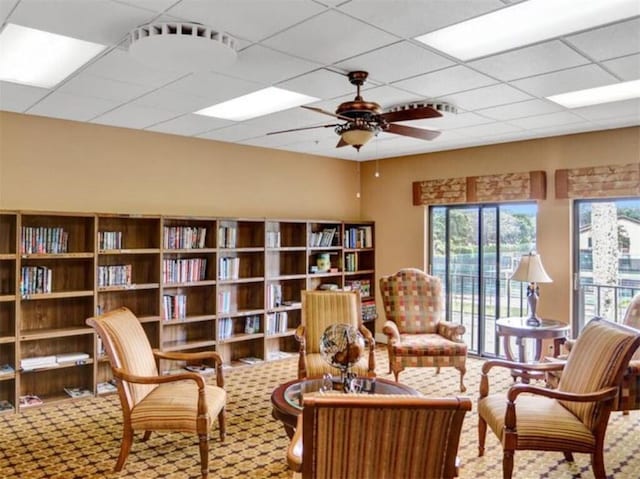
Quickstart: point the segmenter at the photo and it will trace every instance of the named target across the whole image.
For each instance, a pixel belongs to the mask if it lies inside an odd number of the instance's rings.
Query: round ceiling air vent
[[[397,105],[386,110],[388,112],[409,110],[415,108],[420,108],[428,106],[434,109],[443,114],[458,114],[457,108],[453,105],[449,103],[440,101],[425,101],[423,102],[415,102],[401,105]]]
[[[189,72],[214,70],[222,71],[236,60],[236,40],[226,33],[218,31],[200,24],[184,22],[163,22],[143,25],[132,30],[129,35],[129,53],[136,59],[152,67]]]

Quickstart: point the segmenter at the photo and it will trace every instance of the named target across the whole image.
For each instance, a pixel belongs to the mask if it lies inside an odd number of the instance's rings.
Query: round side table
[[[534,326],[528,325],[525,317],[510,317],[508,318],[501,318],[496,321],[496,330],[498,335],[503,337],[504,348],[507,359],[524,363],[528,362],[526,356],[524,338],[530,338],[535,340],[535,352],[531,362],[536,362],[541,360],[542,354],[542,343],[543,339],[552,339],[554,350],[553,356],[558,356],[560,352],[560,347],[568,335],[570,328],[568,324],[549,319],[542,319],[540,326]],[[544,374],[514,370],[511,375],[515,378],[520,377],[523,383],[528,383],[530,379],[544,379]],[[511,348],[510,337],[515,337],[515,341],[518,348],[518,354],[516,359]]]

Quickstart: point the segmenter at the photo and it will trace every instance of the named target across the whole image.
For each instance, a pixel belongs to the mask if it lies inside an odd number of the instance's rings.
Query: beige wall
[[[569,323],[572,314],[571,299],[571,202],[567,200],[555,200],[554,171],[558,169],[613,164],[626,164],[640,161],[640,128],[630,128],[549,138],[390,159],[378,162],[380,178],[374,177],[377,162],[369,162],[362,166],[362,217],[376,221],[376,271],[378,276],[395,272],[399,268],[409,266],[423,268],[427,262],[425,247],[425,208],[412,205],[412,181],[538,170],[547,171],[547,199],[538,202],[537,246],[553,284],[540,285],[541,297],[539,312],[542,316],[555,318]]]
[[[357,166],[355,162],[224,143],[185,137],[0,112],[0,209],[201,215],[250,217],[334,219],[358,219],[361,203],[354,194],[357,189]]]

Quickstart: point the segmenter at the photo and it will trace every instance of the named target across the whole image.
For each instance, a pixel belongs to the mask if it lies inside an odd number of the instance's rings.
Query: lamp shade
[[[518,266],[511,277],[512,280],[533,283],[549,283],[553,281],[546,272],[541,262],[540,255],[532,252],[532,253],[522,256]]]
[[[352,130],[348,130],[341,134],[343,140],[350,145],[363,145],[369,141],[374,137],[374,132],[369,130],[362,130],[354,129]]]

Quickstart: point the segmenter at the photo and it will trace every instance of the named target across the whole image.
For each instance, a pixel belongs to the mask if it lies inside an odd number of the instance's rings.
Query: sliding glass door
[[[445,307],[447,320],[466,325],[465,341],[473,354],[492,356],[501,355],[501,347],[495,333],[495,320],[501,317],[525,315],[526,309],[526,294],[520,283],[512,283],[509,279],[521,256],[535,249],[537,207],[534,203],[521,204],[496,204],[465,206],[445,206],[431,207],[429,212],[430,250],[430,272],[442,279],[446,296]]]

